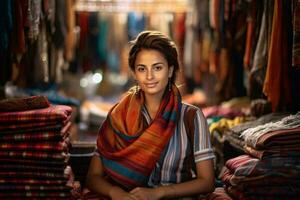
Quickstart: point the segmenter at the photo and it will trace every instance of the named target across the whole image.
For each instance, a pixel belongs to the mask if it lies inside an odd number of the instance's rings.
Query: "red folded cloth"
[[[17,111],[31,110],[36,109],[45,108],[50,106],[50,104],[48,100],[45,96],[30,96],[32,97],[15,98],[5,99],[0,101],[0,112]]]

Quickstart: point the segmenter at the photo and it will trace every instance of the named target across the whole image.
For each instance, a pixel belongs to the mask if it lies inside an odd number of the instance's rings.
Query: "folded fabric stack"
[[[245,152],[257,158],[262,159],[266,157],[295,157],[295,159],[300,156],[300,146],[299,148],[300,140],[300,111],[296,114],[287,116],[276,122],[271,122],[255,127],[243,131],[241,135],[245,139],[245,144],[244,148]]]
[[[269,158],[262,160],[260,160],[249,155],[242,155],[226,161],[226,168],[222,175],[222,180],[225,184],[227,193],[231,195],[235,199],[243,200],[272,199],[299,199],[300,189],[300,162],[299,158],[297,159],[285,157],[286,158]]]
[[[276,122],[289,115],[289,113],[269,113],[271,114],[264,115],[257,119],[253,121],[245,122],[233,127],[226,131],[226,139],[230,144],[236,148],[241,150],[244,151],[245,141],[245,139],[240,135],[246,130],[252,128],[271,122]]]
[[[250,128],[244,130],[240,135],[244,142],[243,148],[246,154],[234,158],[227,161],[225,165],[226,167],[222,175],[222,179],[226,186],[227,192],[237,199],[299,199],[300,191],[300,150],[299,146],[300,142],[300,111],[296,114],[283,117],[279,120],[273,121]]]
[[[71,169],[68,165],[69,152],[70,144],[68,135],[68,131],[71,125],[70,119],[72,110],[69,106],[59,105],[50,105],[46,99],[42,97],[32,97],[28,98],[0,101],[0,199],[24,199],[28,198],[32,199],[49,198],[49,199],[70,198],[71,194],[71,188],[68,184],[70,183],[72,173]]]

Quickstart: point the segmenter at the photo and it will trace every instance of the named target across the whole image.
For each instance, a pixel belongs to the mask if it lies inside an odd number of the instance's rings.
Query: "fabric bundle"
[[[300,192],[300,158],[272,158],[261,160],[254,158],[249,155],[242,155],[226,161],[226,167],[222,175],[222,180],[226,186],[226,191],[235,199],[246,200],[253,199],[298,199]]]
[[[49,105],[46,98],[36,97],[24,98],[0,101],[0,108],[3,107],[0,111],[0,198],[5,199],[18,198],[16,199],[34,198],[38,199],[43,198],[50,198],[54,199],[65,198],[70,198],[71,192],[72,171],[68,163],[69,152],[70,144],[68,135],[71,124],[70,119],[72,110],[69,106],[59,105]],[[3,105],[20,105],[18,106],[13,106],[9,110]]]
[[[245,139],[241,136],[243,132],[247,130],[252,128],[257,127],[264,124],[271,123],[269,122],[275,123],[283,118],[288,116],[290,114],[288,113],[269,113],[271,114],[266,114],[255,120],[243,123],[240,124],[230,128],[230,129],[226,131],[226,142],[227,140],[230,144],[231,145],[238,149],[242,151],[244,151],[245,141]]]
[[[255,121],[243,124],[232,128],[233,133],[229,134],[233,139],[232,135],[237,134],[243,142],[243,149],[246,154],[231,159],[226,162],[224,170],[221,177],[226,186],[226,190],[230,195],[236,199],[299,199],[300,189],[300,150],[299,146],[300,140],[300,112],[293,115],[287,115],[286,113],[278,114],[274,113],[269,115],[264,116]]]
[[[270,122],[256,127],[250,128],[242,132],[241,137],[243,137],[245,141],[244,149],[246,153],[250,154],[255,157],[262,159],[266,157],[300,157],[300,149],[299,145],[300,141],[300,112],[296,113],[297,114],[287,116],[278,121],[274,122]]]

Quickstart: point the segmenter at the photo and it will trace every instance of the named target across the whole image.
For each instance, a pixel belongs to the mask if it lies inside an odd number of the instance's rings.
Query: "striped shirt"
[[[181,112],[179,120],[174,133],[169,142],[166,146],[161,156],[151,174],[149,177],[148,184],[149,187],[155,187],[163,185],[168,185],[182,182],[187,181],[186,177],[195,177],[196,175],[195,171],[186,171],[190,168],[186,166],[187,162],[186,163],[187,158],[191,156],[191,149],[195,152],[193,153],[195,162],[198,162],[215,158],[211,144],[210,140],[210,136],[206,119],[200,109],[196,108],[197,110],[194,119],[194,144],[193,148],[191,148],[189,139],[187,133],[184,121],[185,114],[191,105],[186,104],[182,102]],[[145,107],[142,109],[142,113],[149,125],[151,122],[151,118]],[[95,151],[95,155],[100,156],[100,155],[97,149]],[[177,198],[182,200],[192,199],[193,198]]]
[[[186,167],[184,167],[185,161],[187,157],[191,154],[191,149],[195,150],[194,151],[194,158],[196,163],[202,161],[210,159],[214,159],[214,155],[210,140],[210,136],[207,123],[202,111],[198,107],[194,119],[194,147],[190,148],[190,143],[187,133],[184,121],[184,117],[190,105],[183,103],[182,105],[180,118],[178,123],[175,129],[175,132],[171,138],[168,144],[165,148],[160,159],[157,163],[149,178],[148,185],[150,187],[155,187],[161,185],[167,185],[177,183],[184,182],[184,174],[191,173],[194,178],[196,176],[194,171],[188,172]],[[151,121],[150,116],[145,108],[141,111],[149,124]]]

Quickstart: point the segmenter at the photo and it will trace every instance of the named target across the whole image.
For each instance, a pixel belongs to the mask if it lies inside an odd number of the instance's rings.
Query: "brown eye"
[[[155,72],[156,71],[160,71],[162,68],[162,66],[160,65],[158,65],[154,67]]]
[[[136,71],[140,72],[144,72],[145,71],[145,67],[141,66],[138,66],[136,69]]]

